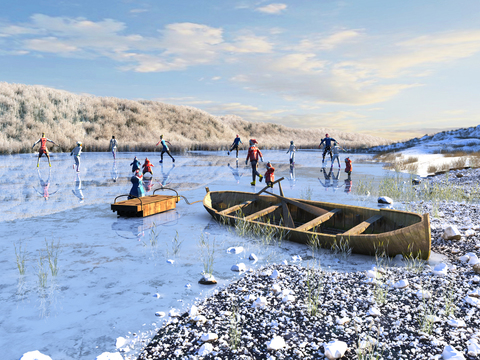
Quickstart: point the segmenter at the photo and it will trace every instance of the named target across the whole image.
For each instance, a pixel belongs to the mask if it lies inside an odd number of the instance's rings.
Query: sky
[[[410,0],[394,1],[360,0],[231,1],[225,0],[164,0],[144,1],[124,0],[80,1],[18,0],[3,3],[0,15],[0,81],[52,87],[77,93],[132,99],[156,100],[172,104],[192,106],[216,115],[236,114],[246,120],[271,122],[297,128],[327,128],[379,136],[394,140],[407,139],[446,130],[480,125],[480,103],[478,99],[480,79],[480,0]]]

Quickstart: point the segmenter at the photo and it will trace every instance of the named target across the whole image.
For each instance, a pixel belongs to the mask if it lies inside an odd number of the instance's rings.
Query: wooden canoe
[[[431,241],[429,214],[420,215],[415,213],[388,209],[374,209],[356,206],[290,198],[275,194],[268,192],[266,188],[259,193],[255,193],[232,191],[208,191],[202,202],[204,206],[214,219],[233,225],[240,220],[248,221],[288,232],[288,239],[299,243],[308,244],[311,238],[317,236],[319,247],[330,248],[341,241],[347,241],[353,253],[371,255],[384,251],[386,255],[393,257],[399,254],[416,257],[426,260],[430,257]],[[260,195],[264,191],[269,195]]]
[[[160,188],[153,191],[153,195],[145,196],[140,198],[136,197],[126,200],[117,202],[117,198],[130,195],[121,195],[116,197],[113,204],[111,204],[111,210],[121,216],[140,217],[144,217],[171,210],[176,208],[176,204],[180,199],[178,194],[174,189]],[[169,195],[154,195],[157,190],[173,190],[176,194],[175,196]]]

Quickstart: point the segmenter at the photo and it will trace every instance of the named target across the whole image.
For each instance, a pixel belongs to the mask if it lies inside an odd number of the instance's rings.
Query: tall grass
[[[53,241],[52,239],[50,243],[45,239],[46,251],[48,264],[51,272],[52,277],[53,276],[57,276],[58,272],[58,257],[61,251],[60,248],[60,242],[58,241],[55,243],[54,239]]]
[[[45,132],[47,137],[55,141],[60,146],[52,148],[54,153],[70,151],[78,140],[83,141],[83,151],[107,151],[112,134],[119,142],[119,151],[153,151],[161,133],[171,143],[173,151],[196,150],[226,150],[238,133],[242,139],[257,138],[261,148],[275,149],[288,147],[291,139],[295,140],[297,148],[316,148],[327,131],[345,147],[352,148],[364,148],[389,143],[389,141],[378,137],[342,132],[324,128],[314,129],[293,129],[277,124],[250,122],[233,115],[219,117],[213,116],[204,111],[192,107],[171,105],[155,101],[141,100],[137,101],[107,97],[98,97],[83,95],[78,95],[64,91],[44,87],[0,82],[0,153],[25,153],[32,152],[32,144]]]
[[[21,275],[25,275],[26,269],[27,252],[26,249],[25,244],[24,246],[20,240],[18,243],[14,243],[14,247],[15,251],[17,268],[18,268],[20,276]]]
[[[203,264],[204,269],[203,273],[206,275],[212,275],[213,271],[213,266],[215,258],[215,238],[211,241],[209,240],[208,236],[201,232],[200,238],[198,242],[198,246],[200,250],[200,253]]]

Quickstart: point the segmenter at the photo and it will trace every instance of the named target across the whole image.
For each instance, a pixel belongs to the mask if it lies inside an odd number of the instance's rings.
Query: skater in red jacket
[[[264,178],[265,176],[265,181],[266,185],[271,187],[272,188],[273,188],[274,176],[275,178],[274,173],[275,169],[270,162],[267,162],[266,168],[267,170],[265,173]]]
[[[259,142],[254,139],[249,140],[250,146],[248,150],[247,157],[245,162],[246,166],[248,164],[248,160],[250,160],[252,169],[252,180],[251,185],[255,185],[256,176],[258,176],[261,183],[263,176],[259,174],[257,170],[258,163],[258,159],[259,157],[263,163],[263,158],[262,154],[255,144]]]
[[[145,173],[149,173],[153,176],[152,166],[153,167],[155,166],[150,162],[148,158],[147,159],[146,157],[145,162],[142,167],[143,169],[143,175],[147,174]]]
[[[345,171],[348,175],[348,180],[351,181],[352,164],[352,161],[347,157],[345,160],[346,166]]]

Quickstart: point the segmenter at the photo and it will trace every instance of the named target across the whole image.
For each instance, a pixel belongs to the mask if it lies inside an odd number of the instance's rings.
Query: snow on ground
[[[81,171],[77,175],[72,168],[73,159],[66,154],[52,154],[52,168],[43,157],[37,171],[35,154],[3,156],[0,165],[0,200],[1,211],[0,230],[3,240],[0,246],[0,268],[2,272],[0,299],[2,306],[0,334],[0,347],[3,359],[18,359],[25,353],[36,350],[55,359],[92,359],[104,353],[117,351],[117,339],[124,338],[129,341],[124,358],[133,358],[165,319],[154,314],[167,313],[172,309],[184,309],[197,298],[207,296],[215,287],[198,285],[203,269],[198,243],[201,233],[212,243],[215,238],[214,275],[221,285],[241,276],[230,270],[233,264],[246,263],[247,269],[290,260],[298,254],[306,266],[311,259],[308,247],[284,241],[280,247],[262,245],[250,239],[240,238],[212,220],[200,202],[189,207],[182,199],[176,210],[146,218],[119,218],[109,208],[115,196],[129,192],[130,163],[134,154],[122,153],[114,164],[109,153],[84,153],[82,157]],[[357,180],[383,177],[384,172],[379,164],[356,163],[357,155],[351,155],[354,165],[351,183],[346,182],[346,173],[336,167],[322,170],[318,168],[320,151],[301,151],[297,153],[296,168],[290,172],[287,155],[282,151],[264,151],[264,158],[275,166],[277,179],[284,176],[283,188],[287,196],[298,198],[310,194],[312,199],[376,207],[376,199],[358,199],[349,192]],[[250,167],[244,167],[244,151],[237,169],[234,159],[223,153],[196,152],[176,157],[175,165],[167,158],[162,167],[158,162],[158,154],[137,154],[142,162],[147,155],[154,164],[153,190],[161,184],[176,189],[191,202],[203,199],[206,185],[212,190],[229,190],[252,191]],[[340,259],[329,251],[319,251],[316,256],[326,270],[350,271],[370,268],[374,259],[362,256]],[[58,249],[58,275],[52,276],[48,261],[48,253]],[[16,259],[16,250],[21,259],[25,253],[25,275],[19,275]],[[241,246],[246,250],[238,254],[226,253],[227,248]],[[252,251],[260,259],[254,264],[247,259]],[[177,232],[179,241],[174,242]]]

